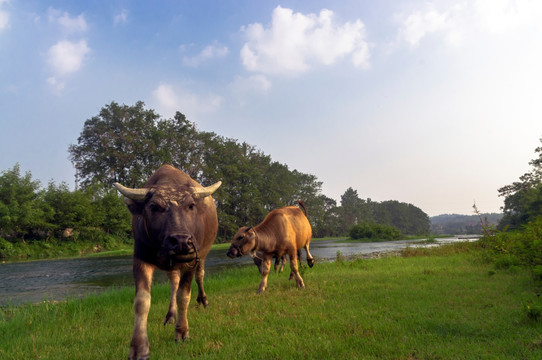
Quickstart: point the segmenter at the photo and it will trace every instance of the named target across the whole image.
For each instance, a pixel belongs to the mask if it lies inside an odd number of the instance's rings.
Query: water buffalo
[[[208,304],[203,285],[205,259],[217,235],[218,223],[215,205],[211,195],[222,183],[218,182],[208,187],[203,187],[183,172],[169,165],[164,165],[153,174],[142,188],[134,189],[125,187],[118,183],[113,184],[124,197],[124,201],[132,214],[132,224],[134,244],[133,271],[136,289],[134,303],[135,323],[130,347],[129,360],[148,359],[150,354],[147,332],[147,318],[151,302],[151,285],[153,273],[156,268],[167,271],[171,287],[170,305],[164,323],[175,323],[175,341],[188,339],[189,331],[187,316],[187,311],[191,296],[191,285],[194,274],[198,288],[197,302],[205,306]],[[180,315],[177,319],[177,306],[180,310]]]
[[[277,256],[278,260],[285,255],[289,255],[291,271],[290,278],[295,277],[298,288],[305,288],[304,283],[298,271],[298,250],[301,258],[300,249],[305,248],[308,265],[313,266],[314,260],[309,250],[309,246],[312,235],[312,230],[308,220],[306,207],[302,201],[297,201],[302,210],[295,206],[285,207],[271,211],[260,224],[253,227],[241,227],[234,236],[227,254],[231,258],[243,256],[248,253],[258,260],[254,263],[262,262],[259,266],[262,277],[259,287],[258,292],[265,291],[272,258]]]

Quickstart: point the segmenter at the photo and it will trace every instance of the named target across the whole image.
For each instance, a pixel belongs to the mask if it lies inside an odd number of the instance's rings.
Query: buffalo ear
[[[141,215],[143,212],[144,206],[144,202],[136,201],[124,196],[123,199],[125,204],[129,210],[132,214],[133,215]]]

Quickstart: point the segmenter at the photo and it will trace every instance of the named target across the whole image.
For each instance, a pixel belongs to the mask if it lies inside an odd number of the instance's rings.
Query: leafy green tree
[[[51,212],[41,205],[40,181],[33,180],[30,171],[21,176],[20,165],[16,164],[11,170],[3,171],[0,177],[0,236],[7,238],[20,238],[24,240],[24,236],[31,235],[33,232],[39,235],[45,235],[49,227],[47,219]]]
[[[159,117],[153,110],[145,110],[143,102],[137,102],[135,106],[119,105],[115,101],[101,109],[99,115],[87,120],[79,137],[77,145],[73,144],[69,147],[70,158],[76,170],[76,174],[83,187],[97,181],[109,185],[116,181],[132,187],[141,185],[152,172],[156,164],[157,145],[161,143],[161,136],[155,124]]]
[[[351,226],[359,223],[360,222],[373,221],[372,207],[370,203],[370,200],[366,201],[359,198],[357,191],[349,187],[341,197],[341,206],[343,217],[344,224],[343,225],[343,232],[346,234]]]
[[[532,167],[530,171],[521,176],[518,181],[498,189],[499,195],[504,197],[504,205],[503,209],[504,215],[499,224],[500,229],[506,228],[515,229],[520,227],[542,216],[542,146],[535,148],[535,153],[539,156],[529,162]]]
[[[428,215],[414,205],[393,200],[394,201],[386,201],[375,204],[374,208],[375,220],[378,224],[393,226],[406,234],[416,234],[414,235],[427,234],[430,232],[430,221]]]
[[[373,222],[363,222],[350,227],[349,234],[351,239],[365,239],[374,241],[391,240],[398,240],[401,236],[401,232],[394,226],[378,224]]]

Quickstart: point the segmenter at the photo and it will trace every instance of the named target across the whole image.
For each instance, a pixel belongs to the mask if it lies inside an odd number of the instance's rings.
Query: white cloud
[[[407,16],[401,15],[397,15],[397,17],[401,23],[398,36],[400,41],[404,41],[413,47],[419,45],[420,41],[426,36],[434,33],[446,30],[451,28],[450,15],[448,12],[440,12],[436,10],[432,4],[427,4],[427,9],[423,11],[414,11]]]
[[[47,79],[47,83],[48,83],[55,94],[60,94],[65,87],[65,83],[62,81],[61,81],[55,77],[50,77]]]
[[[243,89],[251,92],[255,91],[265,93],[271,88],[271,83],[265,76],[261,75],[254,75],[247,78],[242,77],[238,77],[232,82],[231,86],[239,89]]]
[[[542,24],[539,20],[542,16],[542,2],[535,0],[478,0],[469,2],[458,2],[440,10],[432,3],[426,3],[424,9],[401,14],[396,14],[395,18],[400,24],[397,37],[397,41],[394,46],[405,43],[412,47],[419,46],[423,39],[431,35],[438,35],[443,37],[448,43],[457,44],[472,37],[478,33],[503,34],[523,28],[540,29]]]
[[[88,28],[86,21],[83,14],[76,17],[71,17],[67,12],[63,12],[50,7],[48,10],[48,17],[50,22],[53,23],[59,24],[65,31],[69,33],[86,32]]]
[[[474,4],[474,8],[479,19],[480,24],[487,30],[494,33],[500,33],[523,26],[532,26],[530,25],[540,26],[540,19],[542,16],[542,3],[538,0],[477,0]]]
[[[254,94],[266,94],[272,86],[271,82],[263,75],[254,75],[246,78],[238,76],[229,86],[230,90],[235,98],[238,100],[241,105],[243,105],[247,102],[247,98]]]
[[[228,47],[220,45],[208,45],[197,55],[193,57],[183,57],[183,64],[187,66],[193,67],[197,67],[203,62],[210,60],[214,58],[220,58],[226,56],[229,52]],[[185,49],[181,46],[181,50]]]
[[[176,112],[179,111],[186,115],[187,117],[192,119],[197,118],[198,114],[214,112],[219,108],[222,102],[222,98],[220,96],[212,95],[201,96],[182,89],[178,88],[166,83],[162,83],[152,93],[153,101],[158,113],[166,117],[173,117]]]
[[[78,42],[74,42],[63,40],[49,48],[48,55],[48,62],[56,75],[61,76],[68,75],[77,71],[81,68],[86,57],[89,54],[90,50],[85,40],[81,40]]]
[[[7,4],[8,0],[0,0],[0,31],[1,31],[8,28],[9,26],[9,21],[10,15],[7,11],[2,9],[3,5],[6,4]]]
[[[128,12],[126,9],[122,9],[121,12],[114,16],[114,24],[116,25],[123,24],[127,23],[128,19]]]
[[[368,68],[370,55],[369,46],[366,41],[365,26],[359,19],[352,23],[335,24],[333,11],[325,9],[321,10],[319,15],[295,13],[290,9],[278,7],[273,10],[271,26],[266,28],[260,23],[251,24],[241,29],[247,40],[241,51],[241,56],[243,64],[247,70],[272,74],[292,74],[306,71],[316,65],[331,65],[346,57],[350,57],[355,67]]]

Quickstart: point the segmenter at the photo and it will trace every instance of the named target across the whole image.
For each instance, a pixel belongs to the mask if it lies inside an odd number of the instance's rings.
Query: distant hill
[[[434,234],[459,235],[470,234],[482,234],[483,232],[478,215],[443,214],[438,216],[430,217],[431,227],[431,232]],[[481,214],[482,219],[487,219],[488,223],[496,226],[504,214],[492,213],[487,213],[485,214]]]

